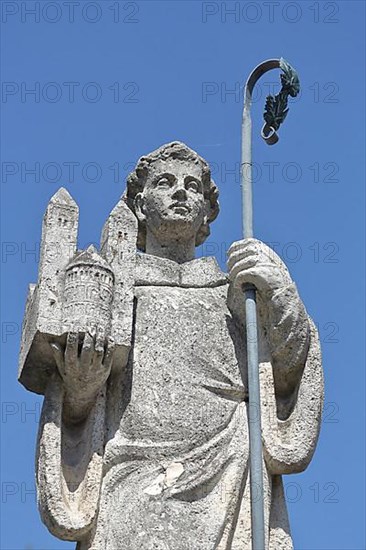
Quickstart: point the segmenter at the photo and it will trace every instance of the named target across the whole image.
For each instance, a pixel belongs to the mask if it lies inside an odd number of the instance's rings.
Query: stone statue
[[[264,454],[264,496],[267,546],[272,550],[292,548],[281,475],[304,471],[311,460],[318,438],[323,396],[323,383],[318,335],[284,263],[269,247],[254,238],[233,243],[228,254],[229,275],[222,272],[213,257],[195,259],[195,248],[209,236],[209,224],[218,216],[218,190],[211,178],[209,166],[199,155],[182,143],[174,141],[141,158],[127,182],[127,189],[104,225],[99,253],[93,246],[83,251],[76,251],[78,208],[66,190],[60,189],[51,200],[44,217],[38,285],[30,286],[23,329],[20,362],[20,380],[27,389],[45,395],[39,430],[36,473],[40,514],[49,531],[60,539],[77,542],[77,550],[245,550],[251,548],[251,533],[248,461],[248,404],[243,283],[252,282],[258,289],[262,431]]]

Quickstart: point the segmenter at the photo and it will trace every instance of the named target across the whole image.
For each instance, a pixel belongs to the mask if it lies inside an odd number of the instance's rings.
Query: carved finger
[[[105,339],[105,332],[102,327],[97,327],[96,336],[96,348],[100,349],[101,347],[104,351]]]
[[[63,378],[65,372],[64,369],[64,356],[63,351],[60,345],[56,343],[50,343],[50,346],[52,350],[58,370]]]
[[[99,327],[96,333],[95,345],[94,364],[95,368],[101,367],[102,366],[103,358],[105,351],[105,340],[104,331],[100,328]]]
[[[262,242],[257,239],[253,238],[246,238],[241,240],[233,242],[229,249],[227,253],[229,255],[235,252],[240,249],[247,248],[257,248],[260,243]]]
[[[236,263],[247,258],[251,261],[253,265],[258,261],[258,254],[256,250],[252,248],[249,248],[245,249],[239,249],[231,254],[230,255],[227,263],[229,271],[230,270],[234,267]]]
[[[89,333],[91,332],[86,332],[85,334],[81,352],[80,356],[80,360],[81,366],[84,369],[90,366],[93,357],[94,351],[94,341],[93,336]]]
[[[106,370],[109,371],[112,367],[114,355],[115,347],[115,343],[113,338],[109,336],[107,344],[107,348],[104,359],[103,364]]]
[[[277,265],[284,265],[282,260],[274,250],[263,242],[259,240],[255,239],[246,239],[244,240],[235,242],[230,248],[228,252],[228,263],[230,268],[233,261],[232,258],[236,258],[236,254],[242,254],[243,256],[248,254],[253,253],[257,254],[259,258],[258,261],[269,261]]]
[[[67,336],[66,346],[65,353],[65,368],[67,369],[69,365],[73,365],[77,362],[78,356],[78,334],[74,332],[69,332]]]
[[[269,285],[267,279],[265,275],[261,270],[259,271],[256,269],[249,269],[244,272],[240,272],[237,276],[235,282],[235,287],[241,287],[246,284],[251,284],[255,286],[258,291],[265,291],[269,289]]]
[[[249,256],[249,257],[236,262],[233,266],[231,270],[229,272],[229,276],[232,281],[235,281],[238,275],[241,274],[245,275],[245,272],[253,268],[257,265],[257,258],[254,256]]]
[[[236,242],[232,243],[227,252],[227,254],[228,256],[234,252],[242,246],[244,241],[242,240],[238,241],[234,241]]]
[[[272,288],[278,288],[282,283],[282,277],[278,269],[273,270],[273,266],[269,264],[261,264],[255,266],[238,269],[235,274],[231,275],[231,279],[234,283],[235,287],[240,287],[244,284],[248,283],[252,284],[261,290],[268,290]]]
[[[286,285],[288,283],[284,279],[279,269],[274,269],[272,264],[262,264],[238,273],[234,283],[236,287],[240,287],[244,284],[250,283],[254,285],[259,291],[264,292],[268,291],[273,292]]]

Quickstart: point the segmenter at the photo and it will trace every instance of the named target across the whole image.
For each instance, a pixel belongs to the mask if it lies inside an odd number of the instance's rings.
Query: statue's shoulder
[[[181,286],[188,287],[195,287],[199,288],[204,287],[215,287],[229,284],[228,283],[228,275],[222,271],[215,257],[211,256],[203,257],[182,264],[181,269]]]

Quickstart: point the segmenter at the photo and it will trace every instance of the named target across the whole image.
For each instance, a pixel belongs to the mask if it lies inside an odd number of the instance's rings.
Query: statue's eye
[[[166,186],[170,187],[171,184],[169,179],[165,176],[158,179],[156,185],[158,186],[162,186],[162,187]]]
[[[200,187],[199,183],[195,180],[194,179],[190,179],[185,182],[185,187],[187,190],[191,190],[195,192],[199,192],[200,188]]]

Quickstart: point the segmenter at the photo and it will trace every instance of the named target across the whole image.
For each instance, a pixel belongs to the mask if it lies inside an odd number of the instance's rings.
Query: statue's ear
[[[210,201],[209,199],[205,199],[205,203],[204,220],[204,225],[206,225],[210,216],[211,210],[211,206]]]
[[[142,193],[137,193],[134,200],[134,206],[136,215],[140,223],[145,222],[146,218],[145,212],[144,209],[144,197]]]

